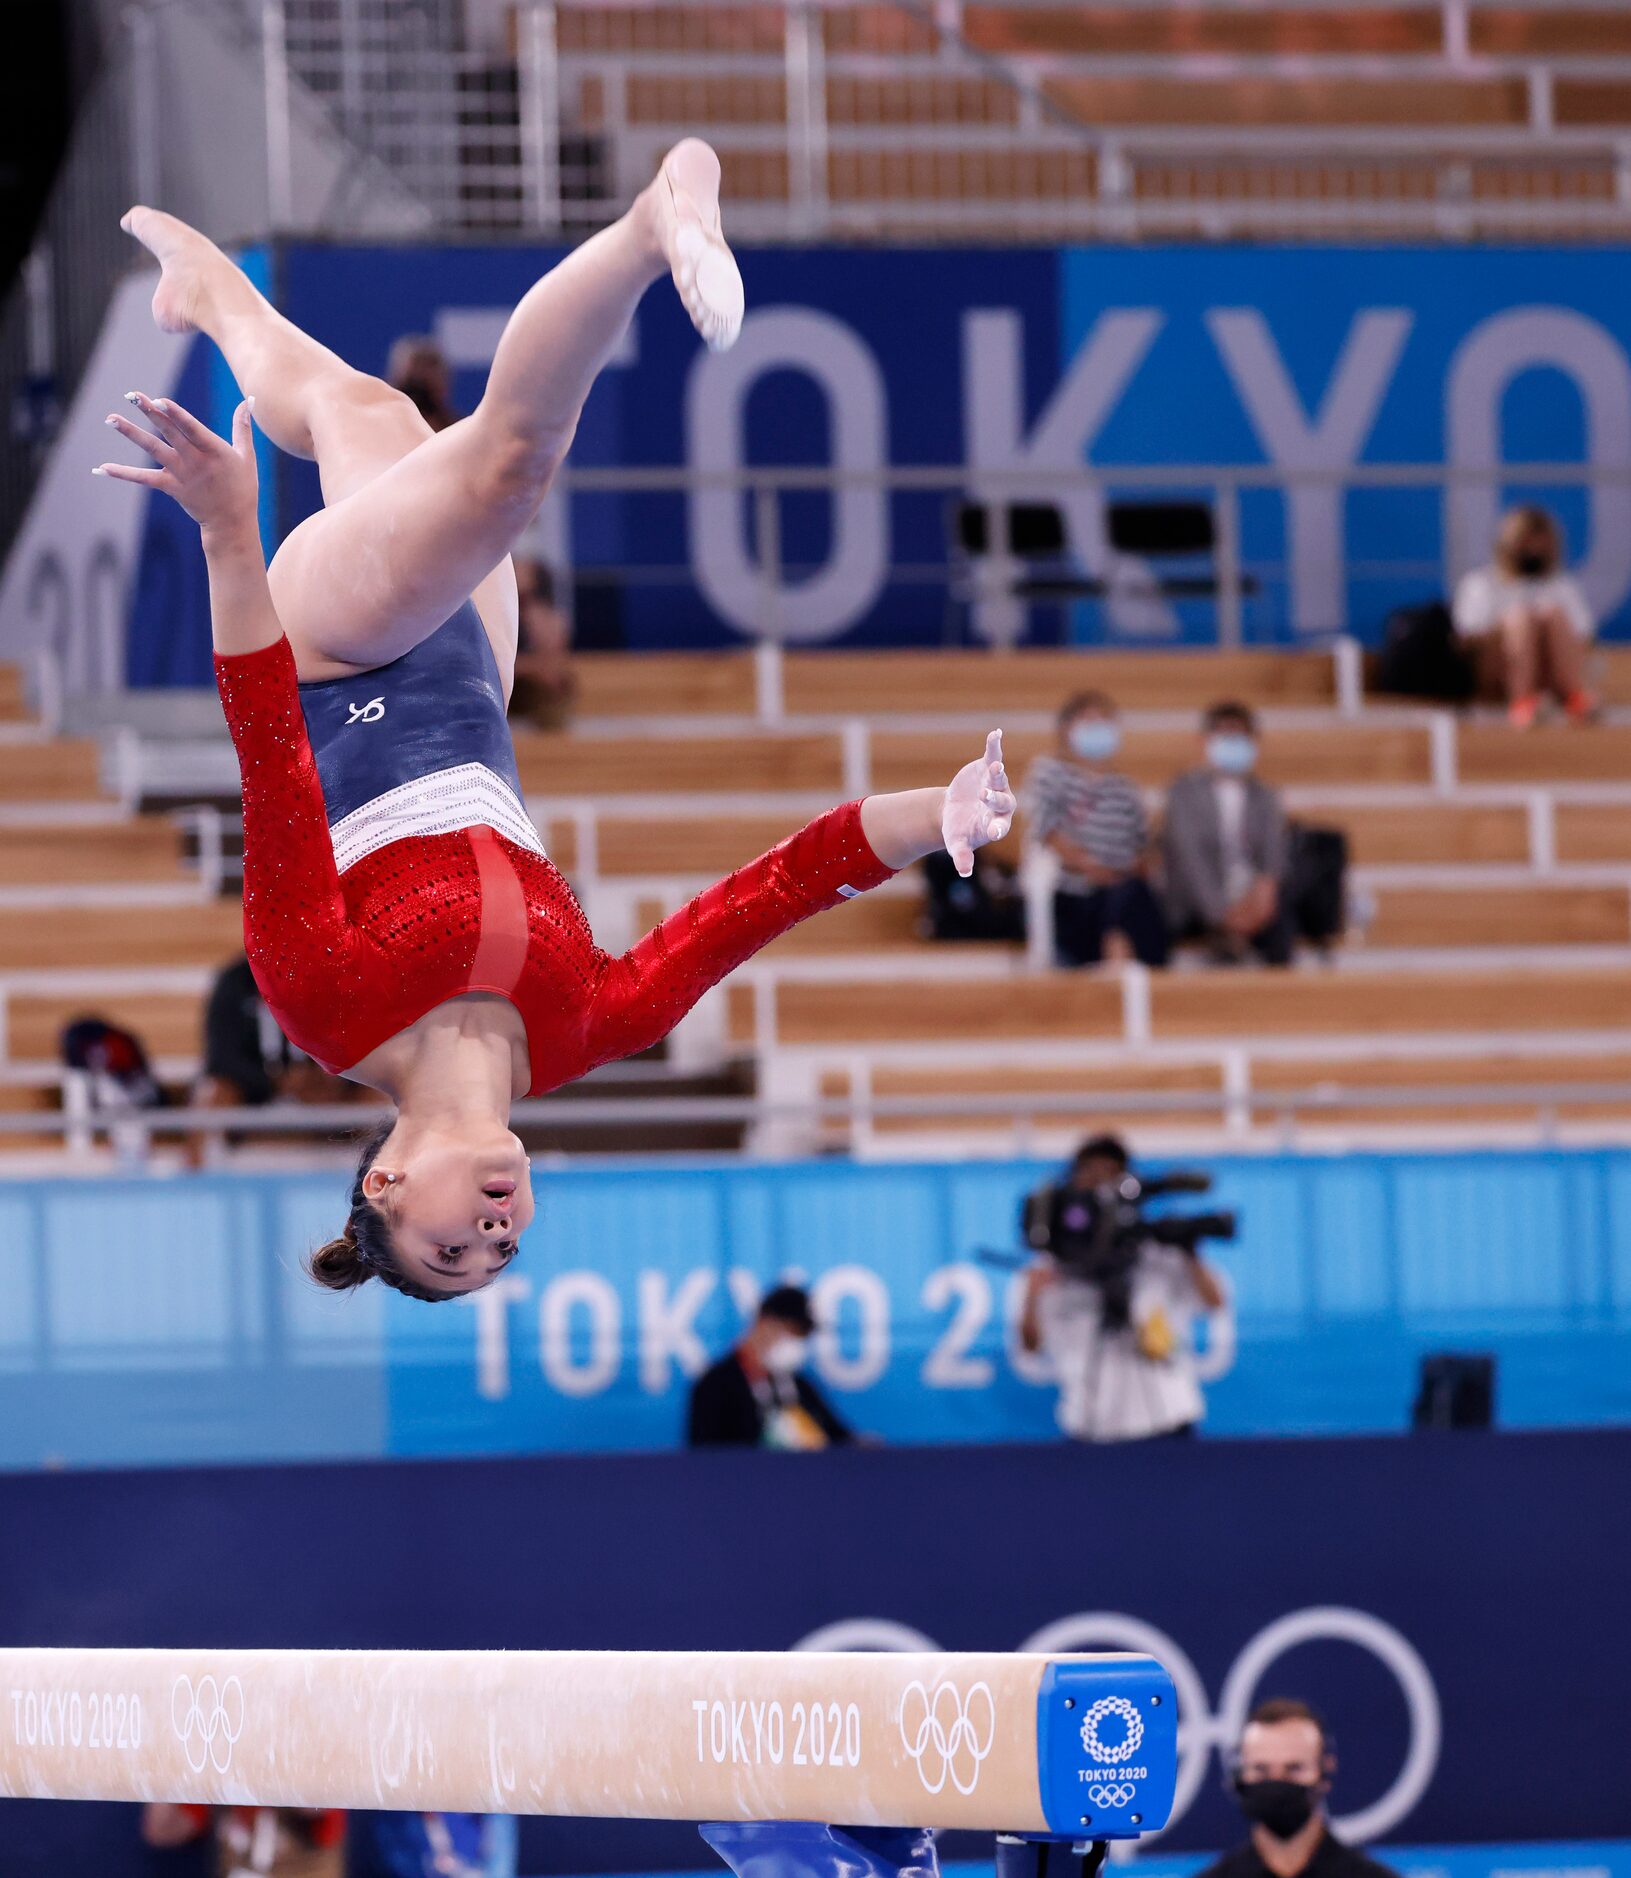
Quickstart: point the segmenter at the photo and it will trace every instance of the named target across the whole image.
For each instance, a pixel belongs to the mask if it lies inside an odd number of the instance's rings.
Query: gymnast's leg
[[[523,297],[501,339],[480,405],[468,419],[421,441],[379,473],[300,525],[279,550],[272,571],[274,596],[290,640],[313,659],[372,666],[399,656],[435,629],[501,560],[536,510],[573,437],[584,400],[648,286],[670,271],[697,326],[711,343],[728,344],[741,322],[741,280],[718,231],[718,162],[707,146],[690,139],[669,153],[659,174],[620,220],[579,247]],[[261,321],[253,341],[241,337],[250,303],[236,286],[223,314],[185,253],[167,254],[152,225],[136,211],[131,230],[151,244],[168,271],[154,306],[160,320],[196,325],[218,337],[233,369],[236,343],[248,374],[289,372],[289,381],[265,425],[275,441],[325,457],[318,389],[346,367],[291,327]],[[349,433],[364,422],[349,398],[336,421]],[[260,415],[263,392],[246,381]]]

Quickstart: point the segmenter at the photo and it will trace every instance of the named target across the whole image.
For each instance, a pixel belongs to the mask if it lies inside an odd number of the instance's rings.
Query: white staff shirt
[[[1060,1384],[1056,1418],[1063,1433],[1090,1442],[1124,1441],[1161,1435],[1204,1419],[1205,1405],[1197,1377],[1196,1324],[1203,1311],[1188,1257],[1175,1249],[1150,1243],[1142,1251],[1132,1280],[1129,1326],[1107,1333],[1103,1326],[1102,1294],[1097,1286],[1064,1274],[1043,1292],[1037,1303],[1043,1344]],[[1143,1354],[1138,1333],[1161,1315],[1171,1334],[1171,1354],[1157,1360]]]
[[[1538,578],[1513,578],[1492,565],[1466,573],[1456,588],[1452,612],[1456,633],[1465,638],[1481,637],[1498,628],[1500,621],[1518,606],[1530,611],[1557,610],[1581,640],[1591,641],[1597,626],[1578,583],[1565,572]]]

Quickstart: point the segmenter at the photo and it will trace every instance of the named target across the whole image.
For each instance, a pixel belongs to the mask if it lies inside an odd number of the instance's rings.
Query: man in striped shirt
[[[1055,901],[1056,946],[1061,964],[1098,964],[1112,941],[1118,956],[1132,955],[1145,965],[1162,966],[1168,960],[1169,938],[1164,912],[1147,879],[1151,833],[1144,803],[1134,782],[1111,767],[1122,741],[1117,707],[1105,693],[1089,690],[1070,699],[1060,712],[1058,753],[1036,759],[1027,777],[1025,791],[1033,838],[1045,843],[1059,857],[1063,871]]]

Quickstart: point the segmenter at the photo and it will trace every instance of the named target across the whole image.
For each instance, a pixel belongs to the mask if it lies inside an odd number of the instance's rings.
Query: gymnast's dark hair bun
[[[308,1268],[311,1276],[320,1285],[333,1291],[349,1291],[367,1281],[374,1273],[364,1261],[352,1233],[352,1224],[348,1221],[345,1234],[315,1249],[309,1257]]]

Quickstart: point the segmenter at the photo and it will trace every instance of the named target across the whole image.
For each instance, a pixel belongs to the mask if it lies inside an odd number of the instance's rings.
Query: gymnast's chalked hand
[[[109,414],[106,423],[152,458],[154,467],[109,463],[98,465],[92,473],[149,487],[171,496],[207,532],[218,532],[256,523],[258,485],[251,418],[252,400],[241,401],[234,415],[231,441],[224,440],[173,400],[154,400],[134,390],[125,397],[149,421],[150,429],[120,414]]]
[[[1007,836],[1017,807],[1003,763],[1001,730],[989,733],[983,756],[961,768],[946,791],[941,822],[943,842],[961,877],[972,875],[974,850]]]

